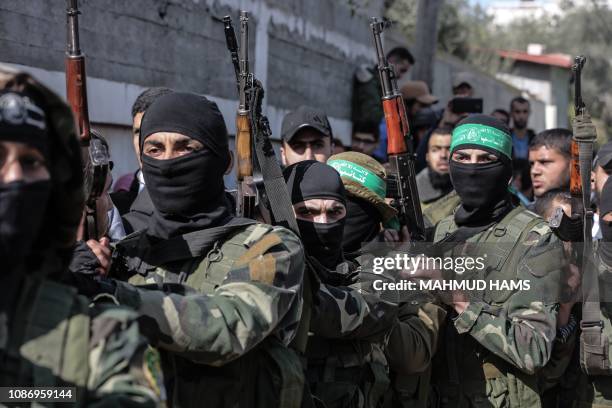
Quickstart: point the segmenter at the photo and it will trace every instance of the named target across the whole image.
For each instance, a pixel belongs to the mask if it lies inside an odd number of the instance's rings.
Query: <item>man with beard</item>
[[[569,189],[570,175],[571,147],[572,132],[566,129],[558,128],[546,130],[541,132],[534,138],[529,146],[529,162],[531,166],[531,176],[534,196],[536,200],[546,192],[553,189]]]
[[[362,249],[362,245],[372,242],[379,241],[383,224],[390,223],[397,214],[396,210],[385,201],[387,189],[386,181],[386,172],[383,166],[371,157],[361,153],[353,152],[347,152],[329,157],[328,164],[338,171],[347,192],[346,203],[347,214],[342,241],[342,245],[345,256],[348,260],[353,260],[360,256]]]
[[[508,189],[512,173],[512,139],[508,129],[501,121],[486,115],[473,115],[461,121],[453,132],[451,144],[450,174],[461,203],[453,215],[444,219],[436,226],[434,239],[440,252],[447,256],[465,256],[464,250],[476,251],[484,260],[484,268],[478,269],[477,277],[487,282],[486,289],[469,292],[457,290],[446,292],[442,298],[448,306],[448,328],[445,332],[444,346],[435,357],[432,380],[442,406],[464,407],[482,405],[517,407],[522,406],[541,407],[536,372],[548,363],[555,335],[561,263],[564,251],[545,221],[522,207],[514,207]],[[501,281],[529,282],[529,288],[498,290],[488,284]],[[449,271],[454,279],[464,278]]]
[[[130,283],[115,281],[115,295],[121,303],[131,306],[141,314],[143,323],[161,351],[163,366],[169,377],[167,388],[172,406],[251,407],[299,407],[302,401],[304,378],[299,358],[288,346],[293,339],[300,319],[304,258],[299,239],[288,230],[234,217],[224,193],[223,175],[231,163],[226,126],[217,105],[200,95],[176,92],[159,97],[146,111],[141,124],[140,143],[143,175],[155,210],[146,229],[131,235],[116,245],[110,276],[128,279]]]
[[[342,249],[342,238],[346,217],[346,200],[345,189],[339,175],[331,166],[315,161],[303,161],[285,168],[284,175],[286,180],[307,258],[307,267],[314,280],[320,283],[319,288],[315,293],[306,354],[307,364],[307,376],[311,390],[314,396],[324,402],[327,408],[376,408],[381,404],[389,383],[386,373],[386,361],[382,352],[382,342],[397,320],[397,305],[380,299],[376,296],[356,289],[363,289],[358,280],[360,271],[355,263],[344,260]]]
[[[448,169],[450,143],[452,130],[449,128],[437,128],[431,135],[428,141],[428,148],[426,156],[427,167],[417,174],[416,181],[422,206],[425,207],[435,202],[446,195],[451,192],[453,188]]]
[[[26,74],[17,74],[0,66],[0,263],[2,267],[0,282],[3,292],[0,305],[0,386],[15,389],[26,387],[74,387],[69,398],[80,406],[157,406],[164,397],[163,379],[159,367],[159,354],[147,346],[146,340],[140,335],[136,314],[129,310],[95,302],[78,295],[67,270],[84,204],[81,153],[70,108],[57,96]]]
[[[513,159],[528,159],[529,153],[529,145],[535,135],[534,130],[527,128],[528,121],[530,113],[530,104],[528,100],[522,97],[515,97],[510,104],[510,113],[512,120],[513,127],[511,131],[513,147]]]

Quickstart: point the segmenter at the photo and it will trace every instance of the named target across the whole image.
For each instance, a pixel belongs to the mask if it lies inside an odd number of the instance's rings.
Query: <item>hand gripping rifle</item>
[[[388,177],[395,186],[396,195],[395,200],[395,207],[399,210],[400,224],[408,226],[412,241],[424,241],[424,224],[417,187],[414,163],[415,159],[406,112],[402,95],[398,90],[394,67],[388,63],[383,49],[381,35],[388,23],[373,17],[370,24],[373,35],[378,61],[378,68],[382,90],[382,102],[387,131],[388,145],[387,149],[391,171]]]
[[[93,132],[90,127],[87,102],[85,63],[85,59],[80,49],[79,39],[78,16],[79,12],[77,0],[67,0],[67,48],[65,61],[67,98],[72,110],[78,126],[80,140],[84,150],[84,161],[86,168],[90,170],[86,177],[91,182],[86,182],[86,219],[84,236],[88,239],[100,239],[96,215],[96,201],[104,190],[109,169],[109,156],[108,151],[102,140],[96,137],[91,138]]]

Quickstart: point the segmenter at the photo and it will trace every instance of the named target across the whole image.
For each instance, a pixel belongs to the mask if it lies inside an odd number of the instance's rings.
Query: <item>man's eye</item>
[[[311,214],[310,210],[309,210],[305,208],[302,208],[298,210],[298,214],[303,215],[311,215]]]
[[[24,168],[33,169],[37,169],[44,166],[45,164],[43,160],[37,157],[25,157],[20,160],[22,165]]]

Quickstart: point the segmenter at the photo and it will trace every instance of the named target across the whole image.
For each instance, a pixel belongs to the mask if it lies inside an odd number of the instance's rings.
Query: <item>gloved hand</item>
[[[584,114],[578,115],[573,119],[572,123],[573,133],[573,137],[576,142],[589,142],[593,143],[597,139],[596,128],[592,122],[590,114],[586,111]]]

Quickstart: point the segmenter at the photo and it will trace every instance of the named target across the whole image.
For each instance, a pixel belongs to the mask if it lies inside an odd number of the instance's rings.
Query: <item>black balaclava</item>
[[[348,193],[347,198],[347,209],[346,224],[344,229],[343,242],[343,249],[345,253],[354,253],[360,250],[363,243],[371,242],[377,238],[380,231],[380,224],[382,221],[381,213],[370,203]]]
[[[230,161],[227,130],[223,117],[215,103],[200,95],[179,92],[160,96],[147,110],[142,121],[140,137],[141,152],[146,138],[156,132],[170,132],[179,133],[201,142],[205,148],[199,151],[167,160],[158,160],[141,153],[143,173],[148,191],[155,208],[148,227],[148,235],[164,239],[194,231],[222,225],[229,221],[231,217],[224,190],[223,175]]]
[[[299,203],[311,199],[334,199],[346,205],[346,198],[345,189],[339,174],[334,168],[325,164],[312,160],[295,163],[286,168],[283,173],[291,196],[292,204]],[[298,219],[297,221],[303,243],[307,254],[315,258],[325,267],[333,270],[342,260],[342,239],[346,216],[340,220],[330,223],[323,223],[311,222]]]
[[[609,177],[602,190],[600,197],[599,220],[602,238],[599,244],[599,252],[604,261],[608,266],[612,267],[612,223],[605,222],[603,219],[606,214],[612,212],[612,177]]]
[[[51,180],[28,182],[22,180],[0,185],[0,261],[3,267],[9,270],[21,263],[32,250],[35,242],[39,236],[44,222],[45,212],[39,210],[46,207],[51,190],[52,184]],[[43,110],[38,106],[27,96],[21,93],[5,90],[0,92],[0,141],[15,142],[22,143],[37,149],[48,161],[49,143],[48,127]]]
[[[457,150],[464,149],[478,149],[486,151],[496,156],[498,160],[492,163],[476,164],[459,163],[451,159],[449,167],[452,183],[461,200],[461,204],[455,214],[455,221],[458,226],[476,226],[485,225],[499,220],[512,209],[511,197],[508,191],[508,183],[512,176],[512,168],[511,155],[512,141],[508,127],[497,119],[491,116],[478,114],[469,117],[459,122],[453,133],[451,144],[451,156]]]

